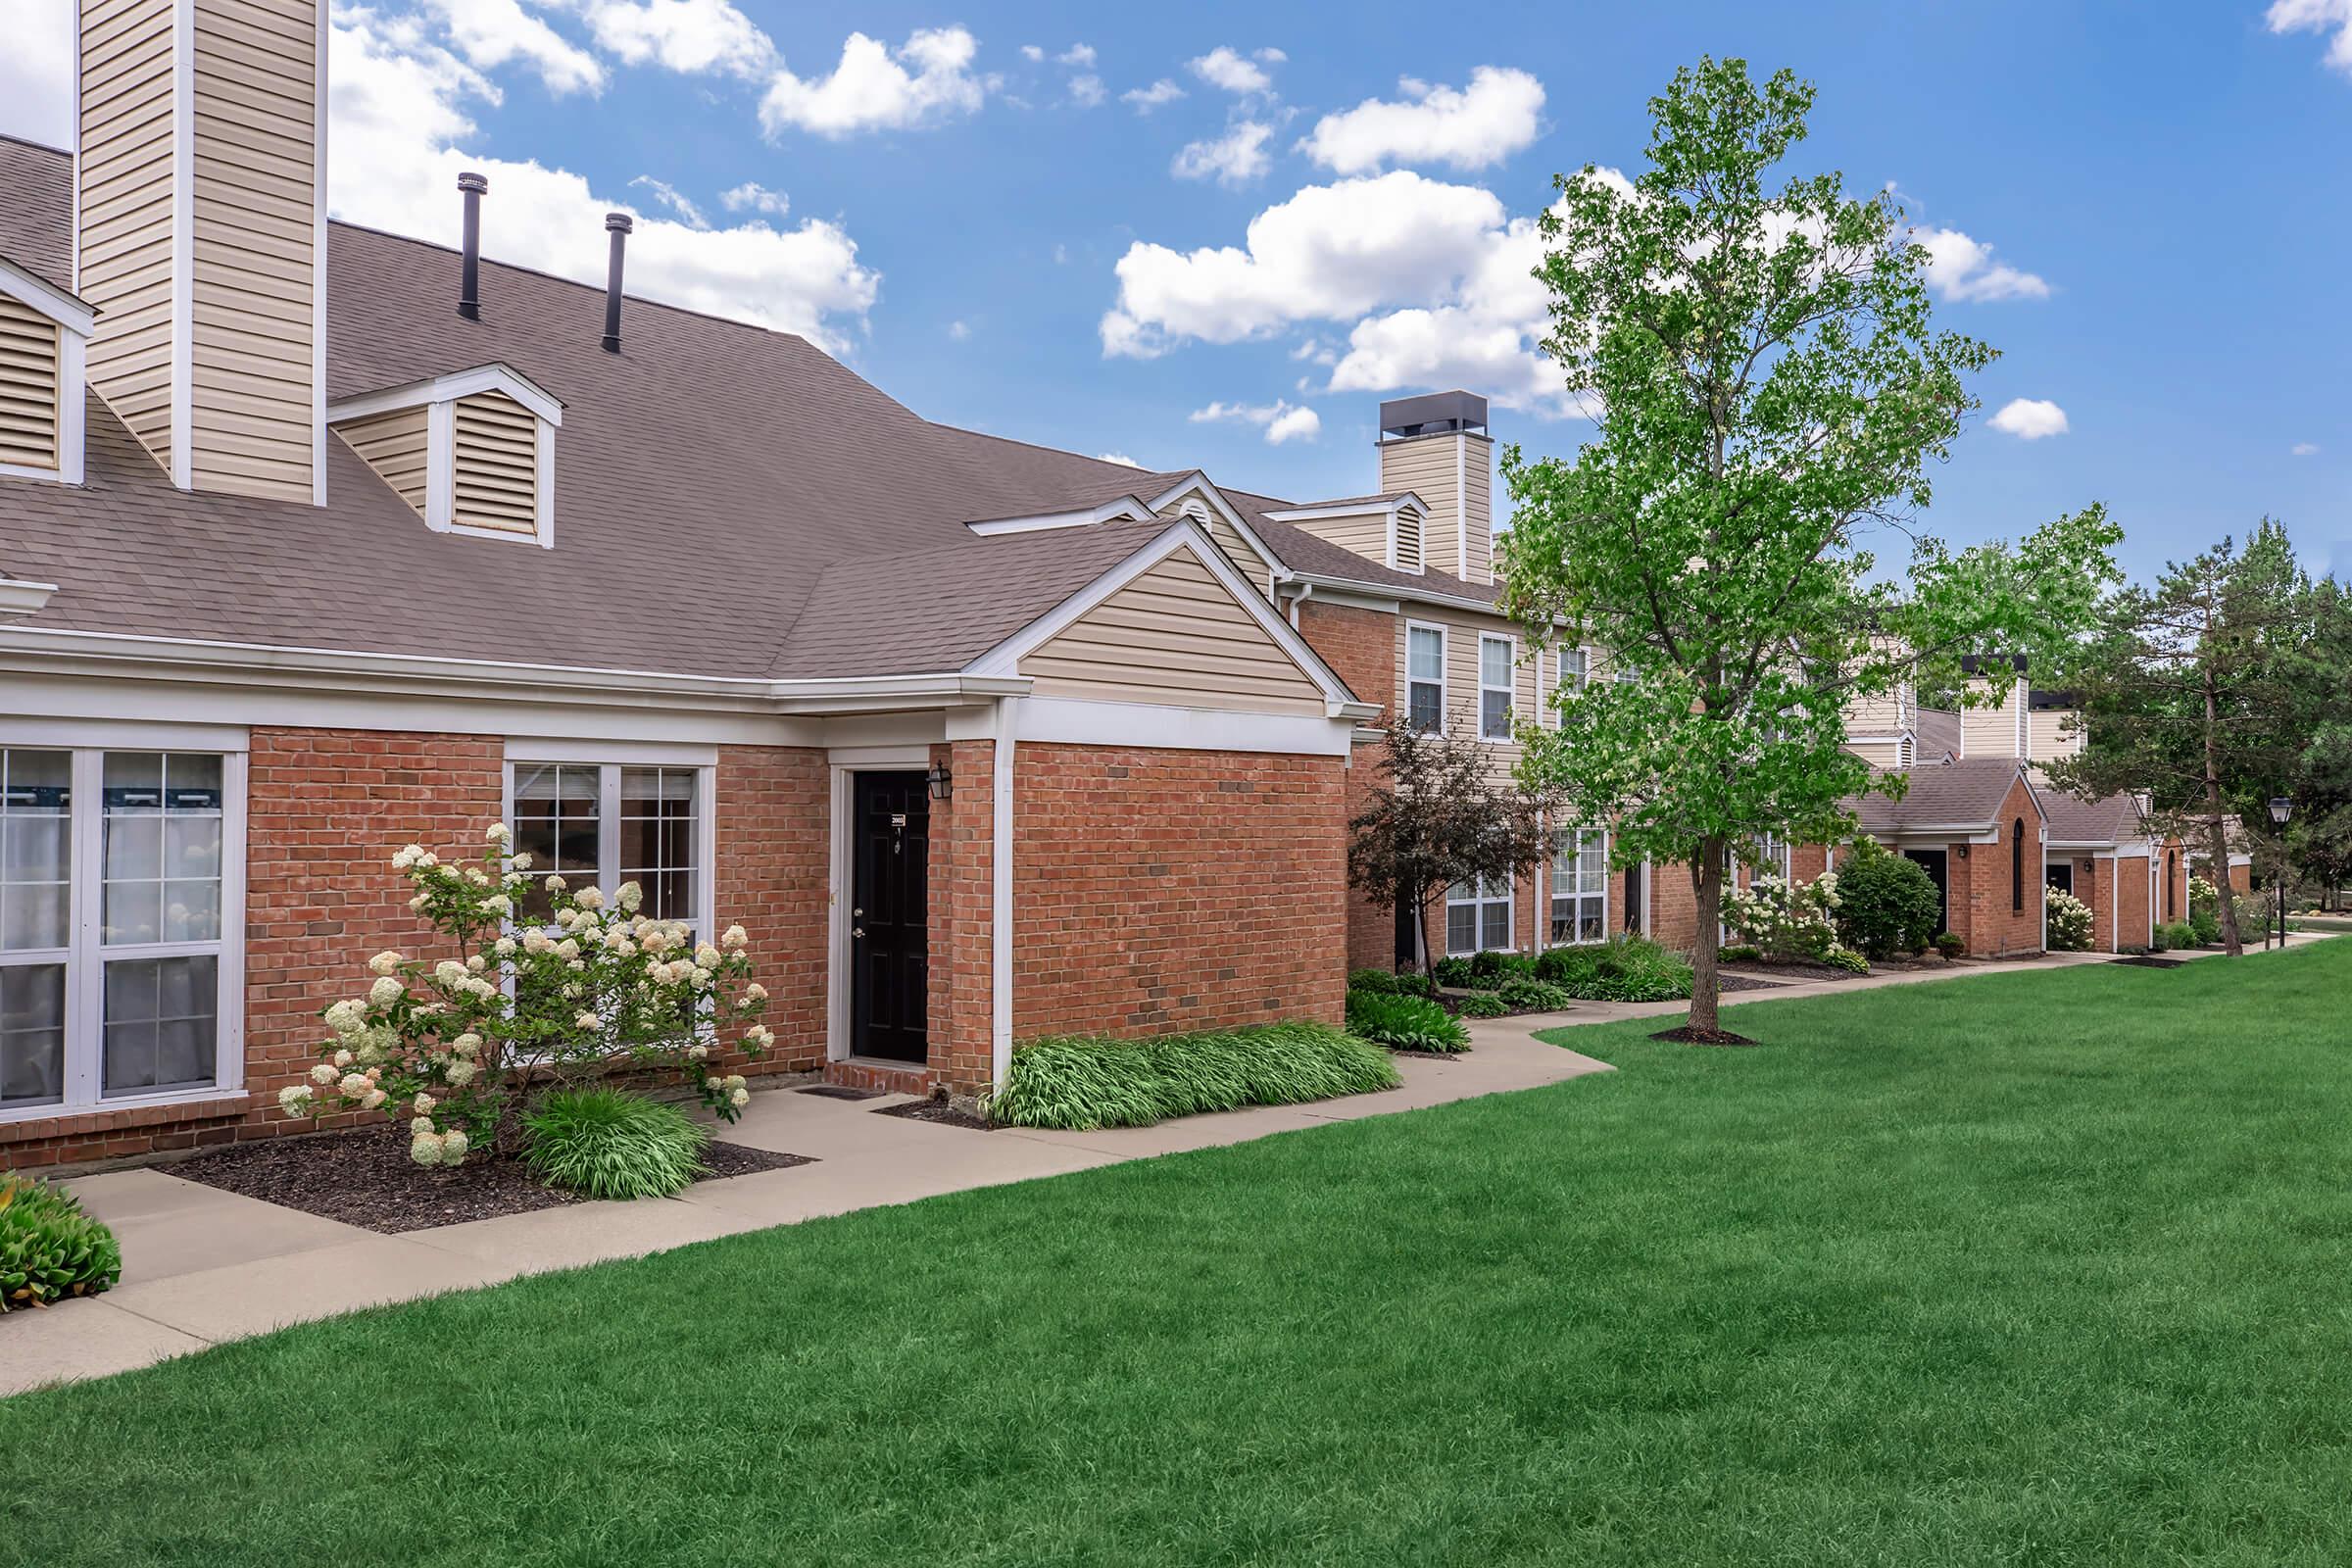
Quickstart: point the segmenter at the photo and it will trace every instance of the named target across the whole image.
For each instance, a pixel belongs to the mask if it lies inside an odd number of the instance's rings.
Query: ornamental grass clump
[[[32,1179],[0,1172],[0,1313],[46,1306],[55,1300],[97,1294],[113,1287],[120,1279],[122,1264],[120,1248],[107,1225],[82,1211],[76,1199],[62,1188]]]
[[[645,914],[640,885],[623,882],[610,900],[595,886],[572,889],[560,874],[533,882],[530,856],[507,853],[508,829],[492,824],[479,862],[460,867],[414,844],[391,858],[415,890],[409,904],[446,945],[448,956],[432,960],[386,950],[368,961],[374,978],[366,993],[323,1009],[331,1035],[305,1081],[280,1091],[280,1108],[295,1117],[376,1110],[409,1126],[411,1158],[419,1166],[456,1166],[506,1137],[514,1108],[528,1097],[631,1066],[684,1077],[702,1103],[725,1120],[736,1120],[750,1096],[741,1076],[712,1071],[712,1055],[734,1049],[758,1058],[774,1041],[760,1017],[767,993],[753,980],[748,934],[732,925],[714,943],[696,940],[688,925]]]
[[[1468,1032],[1443,1005],[1425,999],[1350,991],[1347,1003],[1348,1031],[1364,1040],[1393,1049],[1430,1053],[1450,1054],[1469,1050]]]
[[[670,1196],[691,1184],[704,1170],[701,1157],[710,1136],[676,1106],[605,1087],[553,1092],[521,1118],[526,1140],[523,1158],[532,1172],[548,1185],[599,1199],[623,1200]]]
[[[1251,1028],[1161,1037],[1145,1042],[1089,1036],[1046,1038],[1017,1047],[1004,1087],[988,1104],[991,1119],[1005,1125],[1074,1129],[1145,1125],[1173,1117],[1257,1104],[1290,1103],[1394,1087],[1399,1079],[1384,1051],[1326,1025],[1293,1022]]]

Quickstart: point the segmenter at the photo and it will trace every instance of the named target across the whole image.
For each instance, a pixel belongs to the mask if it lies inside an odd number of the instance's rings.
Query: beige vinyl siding
[[[1849,741],[1844,749],[1877,768],[1889,769],[1899,766],[1899,749],[1896,740],[1866,742]]]
[[[1466,435],[1463,473],[1466,486],[1463,507],[1467,534],[1468,581],[1485,583],[1493,579],[1492,441],[1482,436]]]
[[[86,355],[87,378],[146,448],[169,467],[172,409],[173,214],[172,0],[82,0],[79,43],[85,63],[79,102],[79,295],[99,311],[99,324]]]
[[[1260,555],[1222,514],[1203,499],[1197,488],[1187,490],[1183,496],[1159,509],[1157,515],[1170,518],[1187,514],[1200,523],[1234,568],[1271,599],[1273,564]]]
[[[1478,739],[1480,712],[1480,640],[1483,634],[1510,637],[1517,662],[1514,670],[1514,710],[1518,723],[1537,720],[1538,673],[1521,630],[1505,618],[1437,612],[1425,606],[1409,606],[1397,619],[1396,689],[1401,697],[1409,692],[1407,663],[1408,624],[1443,627],[1446,632],[1446,722],[1448,735]],[[1489,743],[1500,769],[1507,769],[1521,750],[1515,742]]]
[[[313,277],[318,170],[314,85],[318,65],[315,6],[308,0],[195,0],[195,52],[191,429],[193,478],[201,488],[306,501],[313,493]]]
[[[503,392],[489,391],[459,398],[453,406],[454,437],[452,524],[458,526],[526,534],[537,533],[537,418],[519,403]]]
[[[1385,511],[1361,514],[1300,520],[1295,526],[1379,564],[1388,564],[1388,524]]]
[[[60,399],[62,393],[60,329],[47,318],[13,299],[0,296],[0,465],[52,469],[60,467],[59,440]]]
[[[334,427],[338,434],[422,516],[426,514],[429,416],[427,408],[421,406],[347,421]]]
[[[1964,710],[1961,715],[1962,756],[1967,758],[2015,757],[2019,752],[2018,734],[2020,710],[2019,700],[2013,695],[1999,708],[1981,707]]]
[[[1477,582],[1489,581],[1492,573],[1492,441],[1480,435],[1447,433],[1380,443],[1380,489],[1385,493],[1411,491],[1431,508],[1426,526],[1426,561],[1431,568]],[[1466,519],[1469,535],[1465,552],[1460,535]]]
[[[1890,692],[1884,694],[1851,696],[1844,705],[1842,718],[1848,736],[1888,736],[1897,733],[1904,725],[1903,706],[1897,694]]]
[[[2063,710],[2043,710],[2031,712],[2029,716],[2030,753],[2031,760],[2047,762],[2073,757],[2082,750],[2083,738],[2080,730],[2069,732],[2065,726],[2071,711]]]
[[[1181,547],[1020,661],[1020,673],[1033,679],[1037,695],[1320,716],[1325,706],[1320,688],[1252,617],[1190,548]]]

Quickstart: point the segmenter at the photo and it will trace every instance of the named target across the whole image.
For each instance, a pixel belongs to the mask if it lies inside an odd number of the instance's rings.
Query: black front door
[[[1622,904],[1624,929],[1629,932],[1641,932],[1642,928],[1642,865],[1638,862],[1627,865],[1624,874]]]
[[[1395,907],[1394,936],[1394,967],[1400,972],[1420,968],[1419,935],[1415,912],[1409,901],[1399,900]]]
[[[854,773],[854,869],[851,919],[852,1052],[856,1054],[918,1062],[927,1058],[927,845],[928,800],[925,777],[920,771]]]
[[[1923,866],[1936,888],[1939,904],[1938,932],[1949,930],[1948,878],[1948,850],[1905,850],[1903,854]]]
[[[2045,883],[2050,889],[2072,895],[2074,867],[2071,861],[2049,862],[2045,867]]]

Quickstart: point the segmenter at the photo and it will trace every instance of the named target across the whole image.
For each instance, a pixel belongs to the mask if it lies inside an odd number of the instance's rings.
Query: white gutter
[[[28,615],[40,612],[57,590],[57,584],[24,579],[0,578],[0,615]]]

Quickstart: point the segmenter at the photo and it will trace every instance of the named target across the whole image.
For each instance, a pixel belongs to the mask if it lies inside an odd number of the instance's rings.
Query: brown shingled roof
[[[2037,776],[2037,784],[2052,844],[2072,846],[2110,846],[2124,839],[2141,837],[2140,814],[2136,804],[2129,794],[2117,794],[2094,801],[2057,791]]]
[[[1996,825],[2005,797],[2022,770],[2013,759],[1985,758],[1918,766],[1908,771],[1908,788],[1901,801],[1894,800],[1875,789],[1844,804],[1857,814],[1861,831],[1877,836],[1948,828],[1960,831],[1987,831]]]

